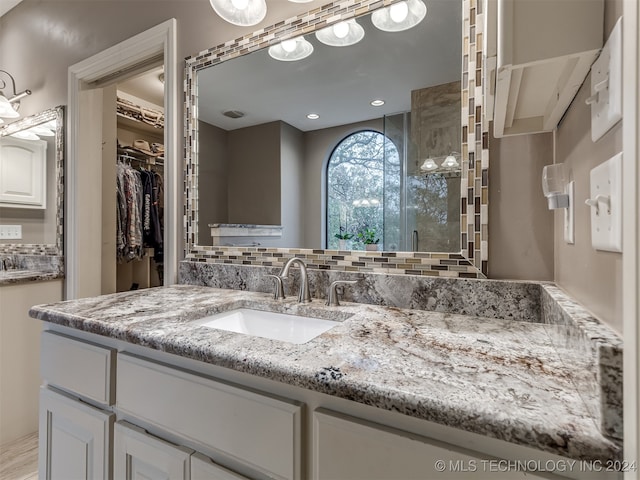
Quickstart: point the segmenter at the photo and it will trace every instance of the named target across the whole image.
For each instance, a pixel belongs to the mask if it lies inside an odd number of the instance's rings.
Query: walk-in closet
[[[164,89],[161,65],[103,89],[103,148],[102,277],[102,293],[119,292],[163,285],[164,259],[163,249],[164,243]]]

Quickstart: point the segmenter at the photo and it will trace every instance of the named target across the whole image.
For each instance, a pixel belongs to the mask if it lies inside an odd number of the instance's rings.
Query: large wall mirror
[[[442,269],[428,267],[433,274],[486,275],[487,187],[488,156],[479,102],[473,102],[482,73],[475,28],[476,4],[461,0],[424,0],[427,11],[423,20],[403,31],[391,31],[377,20],[385,13],[382,3],[364,1],[353,5],[329,4],[187,59],[186,106],[186,244],[188,253],[210,246],[220,250],[249,251],[276,248],[349,251],[354,258],[373,248],[366,256],[436,258]],[[408,5],[410,16],[415,6],[410,2],[385,2]]]
[[[50,255],[63,255],[64,143],[64,108],[60,106],[4,125],[0,128],[0,164],[2,178],[0,192],[0,216],[3,224],[16,225],[21,226],[21,238],[0,240],[0,252],[4,253]]]

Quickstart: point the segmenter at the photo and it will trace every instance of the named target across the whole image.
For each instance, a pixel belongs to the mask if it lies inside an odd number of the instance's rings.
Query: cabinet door
[[[0,207],[33,208],[46,209],[46,182],[47,142],[42,140],[25,140],[5,136],[0,138]]]
[[[113,415],[43,387],[40,396],[39,455],[39,474],[41,479],[52,480],[110,480],[109,452],[114,418]]]
[[[503,472],[485,468],[487,459],[470,455],[454,449],[453,446],[383,426],[323,410],[318,410],[313,413],[313,480],[376,480],[424,480],[501,479],[505,480],[534,479],[543,477],[513,471]]]
[[[240,475],[214,463],[210,458],[198,453],[194,453],[191,458],[191,480],[250,480],[247,477]]]
[[[190,458],[192,450],[172,444],[147,434],[144,430],[124,422],[117,422],[115,426],[114,445],[114,478],[120,480],[190,480]]]

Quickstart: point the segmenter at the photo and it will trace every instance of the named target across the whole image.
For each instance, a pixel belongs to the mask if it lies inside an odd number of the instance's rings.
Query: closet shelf
[[[145,133],[162,134],[163,132],[163,127],[161,126],[159,127],[150,125],[141,121],[131,118],[122,114],[118,112],[117,115],[117,119],[118,125],[124,127],[128,129],[134,129]]]

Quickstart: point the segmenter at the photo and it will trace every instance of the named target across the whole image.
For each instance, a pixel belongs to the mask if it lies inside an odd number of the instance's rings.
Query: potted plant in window
[[[365,246],[365,250],[370,251],[377,251],[378,249],[379,238],[377,237],[375,229],[366,226],[358,232],[357,237]]]
[[[347,248],[347,240],[349,240],[353,238],[353,234],[347,232],[345,228],[341,226],[339,227],[339,231],[336,235],[335,233],[335,238],[337,238],[339,242],[339,249],[342,250],[346,250]]]

